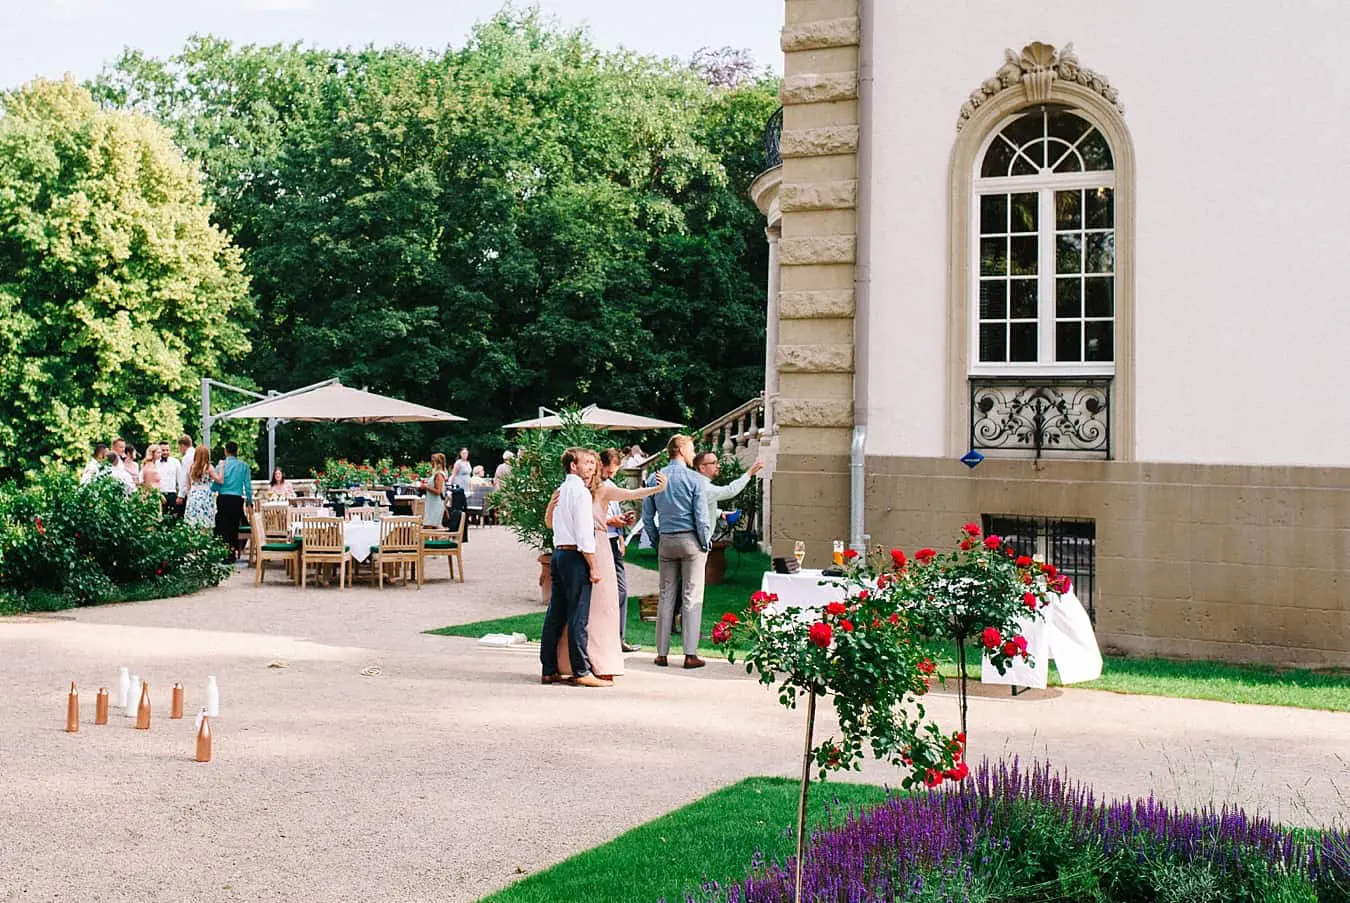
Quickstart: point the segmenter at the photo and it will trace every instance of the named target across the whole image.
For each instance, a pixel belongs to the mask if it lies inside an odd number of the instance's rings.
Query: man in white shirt
[[[181,518],[185,513],[186,497],[190,488],[190,473],[195,450],[191,436],[184,434],[178,438],[180,480],[177,497],[174,503],[174,513]]]
[[[92,459],[86,464],[79,481],[81,485],[89,484],[99,473],[104,464],[104,460],[108,451],[108,446],[103,443],[98,443],[95,448]]]
[[[713,526],[714,535],[718,532],[720,512],[718,502],[737,497],[748,485],[751,479],[761,471],[764,465],[763,460],[756,460],[749,470],[725,486],[719,486],[712,484],[720,472],[720,457],[714,452],[702,452],[695,458],[694,469],[709,481],[705,489],[705,498],[709,513],[709,521]]]
[[[562,468],[566,476],[559,490],[559,498],[552,517],[554,548],[551,560],[551,597],[542,630],[540,658],[542,669],[541,684],[552,684],[562,681],[556,648],[564,626],[568,632],[568,647],[572,677],[570,682],[582,686],[595,687],[612,686],[612,681],[598,678],[592,673],[587,651],[588,626],[592,587],[602,579],[595,569],[595,534],[593,526],[592,499],[588,484],[595,471],[595,459],[587,449],[569,448],[561,457]]]
[[[163,509],[168,512],[175,512],[177,499],[180,490],[185,488],[181,461],[171,453],[171,447],[168,442],[159,443],[158,456],[156,460],[158,472],[160,477],[160,490],[163,495]]]
[[[105,460],[110,467],[107,475],[122,483],[126,494],[130,495],[136,491],[136,481],[130,472],[125,468],[122,457],[118,455],[115,449],[109,449]]]

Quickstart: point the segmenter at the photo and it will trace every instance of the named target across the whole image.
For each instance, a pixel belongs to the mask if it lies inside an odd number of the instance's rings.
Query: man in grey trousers
[[[654,664],[667,667],[672,622],[678,587],[680,596],[684,668],[689,669],[702,667],[707,663],[696,655],[701,626],[704,569],[712,532],[706,499],[707,481],[692,469],[695,453],[693,440],[689,435],[676,434],[667,445],[670,462],[662,471],[666,478],[666,491],[646,498],[643,503],[643,523],[647,538],[658,550],[660,598],[657,617],[657,653]]]

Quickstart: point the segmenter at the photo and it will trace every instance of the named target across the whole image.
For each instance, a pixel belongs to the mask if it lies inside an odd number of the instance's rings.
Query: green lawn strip
[[[479,903],[555,903],[572,899],[592,903],[681,903],[687,890],[696,892],[708,879],[724,885],[744,878],[757,851],[768,861],[781,860],[793,852],[798,781],[785,778],[749,778],[630,830],[615,839],[522,880],[484,899]],[[812,785],[807,823],[813,827],[841,823],[849,810],[882,802],[889,792],[881,786],[833,782]]]

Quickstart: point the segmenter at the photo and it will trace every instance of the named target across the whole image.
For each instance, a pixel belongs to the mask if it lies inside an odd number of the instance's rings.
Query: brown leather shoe
[[[555,673],[541,676],[540,683],[544,685],[549,685],[565,683],[571,680],[571,674]]]
[[[662,667],[668,667],[668,660],[666,655],[659,655],[654,658],[654,665]]]
[[[593,674],[587,674],[575,678],[573,682],[575,686],[596,687],[608,687],[613,685],[612,680],[604,680]]]
[[[692,669],[701,668],[706,665],[706,661],[695,655],[685,655],[683,667],[686,669]]]

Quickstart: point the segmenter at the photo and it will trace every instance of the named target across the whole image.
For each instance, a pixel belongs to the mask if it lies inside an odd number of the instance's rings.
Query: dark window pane
[[[1092,128],[1091,124],[1080,116],[1064,108],[1048,110],[1046,120],[1046,131],[1049,136],[1061,139],[1069,144],[1074,144],[1088,131]]]
[[[982,276],[1007,275],[1006,238],[998,238],[987,238],[981,240],[981,257],[980,272]]]
[[[1112,155],[1108,144],[1100,132],[1095,131],[1077,146],[1084,159],[1085,168],[1090,171],[1109,170],[1113,168]]]
[[[1089,233],[1086,237],[1086,264],[1085,271],[1091,273],[1112,273],[1114,266],[1114,233]]]
[[[1059,191],[1055,193],[1056,219],[1056,227],[1061,230],[1077,230],[1081,228],[1082,210],[1082,192],[1077,190]]]
[[[980,230],[982,234],[998,234],[1007,232],[1007,195],[997,194],[999,195],[983,195],[980,200]]]
[[[1015,120],[1003,129],[1002,133],[1011,143],[1019,148],[1044,136],[1044,118],[1040,110],[1026,114]]]
[[[1057,322],[1056,327],[1056,360],[1063,362],[1076,362],[1081,361],[1081,324],[1077,322]]]
[[[1113,295],[1114,277],[1091,277],[1084,280],[1085,316],[1090,317],[1110,317],[1114,315]]]
[[[1114,359],[1113,348],[1113,321],[1089,321],[1084,324],[1085,328],[1085,360],[1092,362],[1109,362]]]
[[[1070,233],[1057,235],[1056,273],[1064,274],[1077,273],[1081,272],[1081,236],[1077,233]]]
[[[1011,231],[1017,233],[1036,232],[1039,200],[1037,193],[1020,193],[1011,195]]]
[[[1009,360],[1017,362],[1037,361],[1037,323],[1013,323],[1010,327],[1010,349]]]
[[[1080,290],[1081,280],[1077,277],[1066,279],[1062,278],[1056,280],[1056,317],[1061,318],[1076,318],[1081,317],[1081,303]]]
[[[1109,188],[1100,188],[1087,191],[1085,200],[1086,212],[1087,228],[1114,228],[1113,190]]]
[[[985,320],[996,320],[1007,319],[1007,282],[1001,278],[991,280],[982,280],[980,284],[980,319]]]
[[[1037,292],[1038,282],[1034,279],[1012,279],[1011,284],[1011,318],[1016,319],[1034,319],[1038,316]]]
[[[1013,275],[1034,275],[1037,271],[1038,239],[1036,235],[1019,236],[1011,237],[1011,271]]]
[[[1082,171],[1082,161],[1080,156],[1076,150],[1071,150],[1057,161],[1052,160],[1053,167],[1053,171],[1057,173],[1073,173]]]
[[[1039,165],[1035,164],[1025,156],[1019,154],[1014,161],[1012,167],[1010,174],[1014,176],[1022,176],[1035,175],[1039,173]]]
[[[1006,326],[1002,323],[995,324],[981,324],[979,332],[979,361],[984,362],[1003,362],[1007,361],[1006,352]]]
[[[1023,154],[1036,166],[1038,170],[1048,165],[1047,162],[1048,146],[1046,140],[1037,140],[1028,145],[1023,148]]]
[[[996,137],[987,150],[981,168],[981,177],[1003,177],[1009,175],[1009,167],[1016,149],[1001,137]]]

